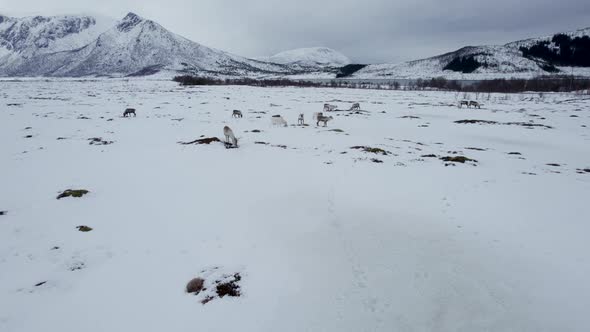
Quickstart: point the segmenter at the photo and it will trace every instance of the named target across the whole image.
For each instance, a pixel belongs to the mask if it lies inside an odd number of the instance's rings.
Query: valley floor
[[[536,331],[590,331],[590,241],[590,127],[590,97],[571,94],[465,95],[457,93],[298,88],[206,87],[181,87],[172,82],[135,80],[57,81],[0,81],[0,212],[0,287],[0,331]],[[184,145],[177,143],[213,136],[223,139],[222,126],[229,125],[240,139],[240,149],[225,149],[222,144]],[[334,112],[327,128],[316,126],[310,118],[328,102],[346,110],[357,101],[364,112]],[[217,297],[216,282],[239,274],[240,297]],[[206,289],[199,296],[185,293],[185,284],[194,277],[204,277]],[[87,189],[90,193],[80,198],[55,199],[64,189]],[[457,101],[466,98],[482,101],[482,109],[457,108]],[[290,127],[270,127],[270,116],[281,113]],[[459,156],[474,159],[463,164],[440,159]],[[126,107],[137,108],[137,117],[122,118]],[[292,126],[302,112],[310,126]],[[241,109],[245,117],[236,120],[230,116],[233,109]],[[461,120],[485,120],[491,122],[457,123]],[[82,225],[92,228],[88,233],[77,230]]]

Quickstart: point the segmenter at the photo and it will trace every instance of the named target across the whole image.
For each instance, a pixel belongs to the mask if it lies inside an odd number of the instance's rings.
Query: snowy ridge
[[[523,46],[530,46],[537,42],[546,40],[550,41],[552,36],[534,38],[508,43],[504,45],[480,46],[467,46],[456,51],[425,59],[396,64],[382,64],[370,65],[354,74],[352,78],[367,79],[383,79],[392,78],[407,79],[441,77],[452,79],[481,79],[515,77],[524,78],[552,74],[541,68],[543,61],[536,61],[523,57],[522,52],[518,49]],[[470,56],[479,62],[488,64],[468,74],[442,69],[455,58]],[[574,74],[587,77],[589,72],[586,68],[559,67],[560,70],[569,74],[573,70]],[[590,28],[563,33],[573,37],[590,35]]]
[[[302,48],[285,51],[276,54],[269,57],[258,58],[267,62],[282,64],[298,65],[304,67],[341,67],[350,64],[351,60],[341,53],[330,48],[322,47],[314,47],[310,48]]]
[[[293,73],[291,69],[287,66],[248,59],[206,47],[175,34],[153,21],[145,19],[133,13],[128,15],[111,28],[96,36],[87,44],[82,43],[88,39],[78,38],[77,44],[66,47],[57,48],[51,52],[37,52],[38,46],[27,39],[16,37],[16,41],[36,51],[25,54],[21,51],[11,48],[8,57],[17,59],[17,61],[0,61],[0,76],[51,76],[64,77],[145,75],[163,71],[213,75],[244,76],[272,74],[277,75]],[[75,31],[63,37],[72,39],[79,36]]]

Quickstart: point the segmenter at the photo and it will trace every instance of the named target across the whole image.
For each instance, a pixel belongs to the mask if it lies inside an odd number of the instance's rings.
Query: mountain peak
[[[350,59],[341,53],[330,48],[324,47],[309,47],[307,48],[300,48],[281,52],[270,57],[266,60],[274,63],[285,64],[298,64],[306,66],[333,66],[337,67],[346,65],[351,63]]]
[[[129,31],[139,24],[144,21],[144,19],[138,15],[132,12],[129,12],[119,23],[116,28],[120,31],[125,32]]]

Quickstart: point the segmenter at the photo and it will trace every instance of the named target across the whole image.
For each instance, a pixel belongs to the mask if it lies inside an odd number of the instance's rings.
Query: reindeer
[[[480,109],[481,108],[481,104],[479,102],[475,101],[469,101],[468,107],[469,109],[472,105],[475,109],[476,108]]]
[[[132,113],[133,114],[135,118],[136,116],[136,110],[133,108],[129,108],[125,109],[125,110],[123,114],[123,117],[127,117],[129,114],[129,117]]]
[[[326,127],[328,121],[333,120],[333,117],[331,116],[325,116],[322,115],[318,116],[316,125],[319,126],[319,123],[322,122],[324,123],[324,127]]]
[[[302,113],[300,114],[299,115],[298,120],[298,124],[300,125],[304,125],[304,114]]]
[[[350,111],[360,111],[360,104],[358,103],[354,103],[350,109]]]
[[[224,126],[223,130],[225,138],[225,143],[227,147],[228,143],[237,148],[238,146],[238,140],[235,136],[231,128],[227,126]],[[230,141],[231,138],[231,143]]]
[[[468,107],[469,107],[469,101],[465,100],[461,100],[459,103],[459,108],[462,108],[463,104],[464,105]]]
[[[283,119],[281,115],[273,115],[271,118],[271,124],[275,126],[279,125],[280,126],[287,127],[287,122]]]
[[[324,106],[323,111],[326,112],[334,111],[338,108],[337,107],[336,105],[331,105],[326,103],[325,105],[324,103]]]
[[[242,118],[243,116],[241,111],[239,110],[233,110],[232,117],[237,118]]]
[[[315,120],[316,122],[318,117],[323,115],[323,113],[321,112],[316,112],[314,113],[313,114],[312,120],[313,118],[314,122]]]

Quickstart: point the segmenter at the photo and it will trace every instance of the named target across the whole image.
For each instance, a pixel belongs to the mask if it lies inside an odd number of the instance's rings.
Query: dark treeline
[[[494,79],[477,81],[471,84],[461,84],[460,81],[447,80],[443,78],[434,78],[430,80],[418,80],[410,84],[410,89],[415,90],[434,89],[443,90],[473,92],[500,93],[517,93],[530,91],[539,92],[566,92],[588,90],[590,89],[590,79],[583,79],[571,77],[538,77],[529,79]]]
[[[551,42],[547,41],[541,41],[534,44],[529,47],[521,47],[520,49],[524,57],[535,59],[542,59],[546,61],[552,66],[556,65],[565,66],[573,66],[590,67],[590,36],[573,37],[563,34],[558,34],[553,36]]]
[[[334,80],[327,82],[296,81],[285,79],[269,79],[259,80],[247,78],[233,79],[220,79],[190,76],[177,76],[173,80],[183,85],[241,85],[263,87],[320,87],[366,89],[399,90],[428,90],[496,93],[545,92],[565,92],[590,90],[590,79],[585,79],[570,77],[541,77],[529,79],[497,79],[476,81],[468,85],[456,80],[448,80],[442,77],[429,79],[418,79],[402,85],[398,82],[383,83],[365,82],[354,82],[343,80]]]
[[[220,79],[186,75],[182,76],[177,76],[173,78],[174,81],[179,83],[182,85],[240,85],[264,87],[322,87],[322,84],[308,81],[297,81],[285,79],[267,79],[259,80],[247,78],[231,79]]]

